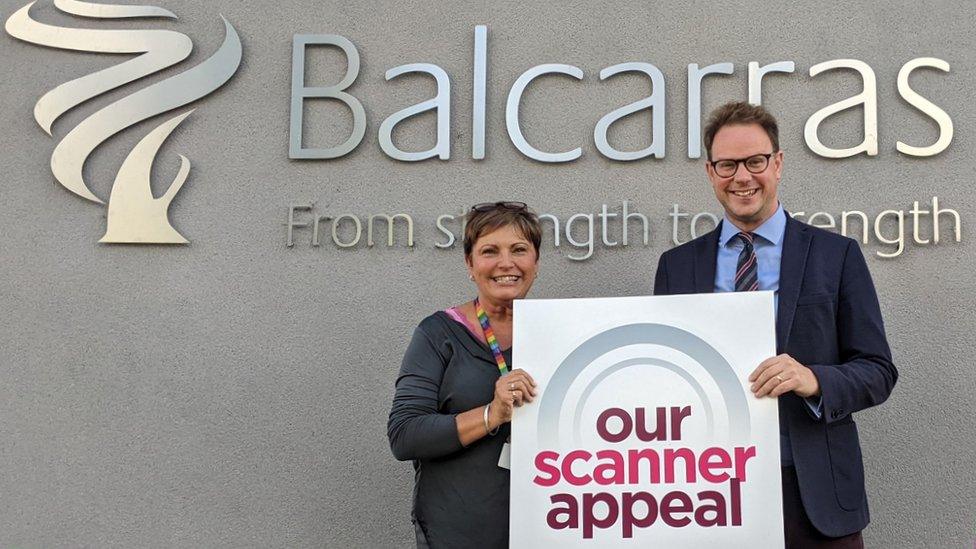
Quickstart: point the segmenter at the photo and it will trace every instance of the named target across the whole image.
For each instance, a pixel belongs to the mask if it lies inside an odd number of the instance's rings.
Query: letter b
[[[293,38],[292,83],[290,121],[289,157],[295,159],[328,159],[342,157],[357,147],[364,137],[366,128],[366,118],[365,111],[360,101],[344,91],[353,83],[358,76],[360,65],[358,50],[351,41],[341,35],[319,35],[297,34]],[[353,129],[348,139],[340,145],[329,148],[304,148],[302,144],[303,132],[303,113],[305,98],[324,98],[337,100],[346,104],[353,114]],[[322,87],[305,87],[305,52],[309,44],[334,46],[342,49],[346,56],[348,66],[346,74],[337,85]]]

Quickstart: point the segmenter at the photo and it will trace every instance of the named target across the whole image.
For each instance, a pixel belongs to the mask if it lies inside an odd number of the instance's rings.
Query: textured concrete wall
[[[971,26],[976,10],[971,2],[705,2],[334,2],[167,1],[179,21],[93,21],[67,17],[42,0],[33,10],[45,22],[96,28],[171,28],[191,35],[196,47],[190,61],[150,80],[174,74],[208,57],[222,41],[221,13],[237,28],[245,44],[244,60],[234,80],[206,99],[164,146],[155,170],[160,193],[185,153],[193,164],[189,181],[170,209],[174,225],[193,242],[185,247],[99,246],[106,210],[70,194],[54,182],[47,164],[55,143],[86,116],[139,86],[116,90],[68,113],[47,137],[30,117],[36,98],[62,82],[120,61],[119,57],[52,50],[3,37],[0,240],[0,546],[276,546],[391,547],[408,545],[412,469],[389,456],[384,428],[396,369],[413,325],[431,311],[472,298],[459,249],[437,250],[433,218],[483,200],[518,199],[564,217],[625,200],[653,220],[650,246],[597,247],[591,260],[573,263],[571,247],[546,247],[533,298],[648,294],[657,257],[668,245],[670,204],[679,203],[688,211],[717,211],[699,161],[686,158],[686,66],[734,61],[736,74],[706,82],[704,112],[726,100],[746,98],[746,63],[794,60],[798,72],[767,79],[765,104],[781,116],[786,165],[780,198],[793,211],[904,210],[934,197],[963,216],[962,243],[952,242],[946,229],[938,246],[908,244],[900,258],[883,260],[875,252],[890,249],[873,239],[864,247],[877,284],[901,380],[889,403],[859,415],[873,519],[865,535],[870,547],[962,547],[976,538],[972,348],[974,330],[973,194],[976,48]],[[359,149],[339,161],[301,162],[287,159],[291,36],[296,33],[338,33],[352,39],[362,55],[362,73],[350,91],[363,100],[370,123]],[[629,164],[611,162],[597,154],[591,128],[604,113],[644,96],[645,80],[623,76],[600,83],[599,69],[624,61],[652,61],[666,74],[668,156]],[[408,164],[392,161],[379,150],[376,132],[385,116],[433,95],[433,82],[417,76],[384,82],[385,70],[409,62],[436,62],[453,77],[452,160]],[[849,56],[869,63],[878,77],[880,154],[832,161],[813,155],[802,142],[803,123],[814,111],[859,91],[859,79],[850,70],[809,78],[809,66]],[[305,231],[292,249],[284,247],[286,205],[314,201],[319,214],[407,212],[417,220],[416,248],[310,246]],[[509,143],[504,126],[504,97],[522,70],[546,62],[571,63],[585,70],[584,81],[550,76],[530,86],[522,106],[525,134],[549,150],[585,149],[580,161],[555,167],[526,159]],[[922,145],[934,142],[938,128],[898,97],[895,77],[904,62],[925,55],[949,61],[953,72],[918,71],[912,85],[952,115],[957,133],[949,149],[935,158],[915,159],[894,152],[896,140]],[[470,160],[473,28],[489,25],[488,158]],[[154,126],[149,122],[115,136],[95,152],[85,171],[96,193],[104,196],[130,147]],[[338,104],[309,105],[307,142],[319,146],[341,142],[352,123]],[[823,124],[824,140],[846,147],[860,140],[859,115],[850,112]],[[310,55],[309,83],[335,83],[344,65],[340,56],[328,51]],[[433,116],[405,124],[396,137],[403,148],[424,149],[433,143]],[[610,138],[622,148],[646,147],[646,116],[620,123]],[[27,0],[1,0],[4,18]]]

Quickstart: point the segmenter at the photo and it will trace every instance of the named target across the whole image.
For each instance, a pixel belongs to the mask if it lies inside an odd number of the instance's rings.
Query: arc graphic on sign
[[[751,430],[748,403],[740,381],[730,363],[715,349],[701,338],[687,331],[671,326],[649,323],[640,323],[616,327],[593,336],[574,349],[557,367],[546,387],[539,404],[537,429],[540,447],[559,448],[559,425],[570,387],[583,370],[591,363],[602,355],[619,348],[631,345],[652,344],[673,349],[689,357],[700,365],[715,381],[728,412],[730,436],[734,440],[748,440]],[[655,363],[653,358],[634,359],[634,364],[654,364],[667,368],[662,361]],[[699,396],[703,395],[700,384],[691,384]],[[629,360],[610,368],[630,366]],[[574,429],[578,429],[579,419],[575,418]]]
[[[9,17],[4,28],[13,37],[31,43],[54,48],[99,53],[134,54],[138,56],[113,66],[62,84],[42,96],[35,105],[34,117],[43,130],[51,136],[54,122],[66,112],[100,95],[177,64],[189,56],[193,46],[191,39],[182,33],[166,30],[112,30],[59,27],[37,21],[30,16],[31,2]],[[106,203],[93,193],[83,175],[84,164],[95,149],[115,134],[140,122],[188,104],[208,95],[226,83],[237,72],[242,56],[242,46],[235,28],[222,17],[225,30],[224,41],[215,53],[194,67],[134,92],[96,111],[70,130],[55,147],[51,157],[51,170],[57,181],[72,193],[97,204]],[[153,197],[150,184],[150,171],[160,146],[193,110],[189,110],[161,122],[133,148],[117,173],[109,198],[106,233],[99,242],[141,244],[146,243],[185,244],[189,241],[171,226],[168,217],[168,207],[185,182],[190,170],[190,161],[180,154],[181,166],[176,177],[161,197]],[[177,18],[171,11],[151,6],[98,4],[76,0],[54,0],[54,6],[63,12],[81,17],[103,19],[136,18]]]
[[[572,429],[576,446],[582,446],[582,417],[586,401],[600,383],[614,373],[630,367],[652,367],[667,370],[681,377],[693,390],[699,398],[703,405],[703,412],[705,416],[705,437],[711,440],[714,436],[714,414],[712,406],[700,382],[683,368],[669,361],[648,357],[638,357],[617,362],[602,371],[587,384],[579,399],[573,420]]]

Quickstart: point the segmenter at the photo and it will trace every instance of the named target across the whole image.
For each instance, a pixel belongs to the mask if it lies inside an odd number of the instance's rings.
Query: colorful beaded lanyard
[[[480,304],[479,298],[475,298],[474,301],[477,316],[488,344],[497,363],[501,375],[506,375],[509,371],[506,361],[491,327],[487,313]]]

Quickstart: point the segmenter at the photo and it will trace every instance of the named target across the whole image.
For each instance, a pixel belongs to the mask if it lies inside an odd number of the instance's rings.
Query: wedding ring
[[[779,375],[776,375],[775,378],[776,379],[781,383],[785,380]]]

